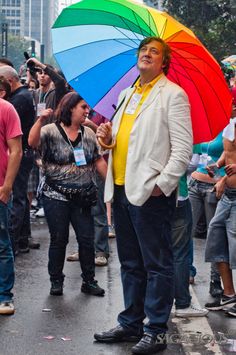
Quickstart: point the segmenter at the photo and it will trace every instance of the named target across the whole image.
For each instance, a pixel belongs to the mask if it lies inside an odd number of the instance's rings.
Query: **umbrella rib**
[[[147,8],[148,18],[149,25],[150,31],[150,36],[152,36],[151,23],[151,19],[153,19],[153,18],[149,10]],[[155,21],[153,21],[155,27],[156,33],[159,33],[157,29]]]
[[[95,106],[101,101],[102,101],[103,98],[108,94],[111,89],[110,87],[110,89],[105,92],[107,93],[104,93],[104,94],[94,106]],[[135,65],[133,66],[126,71],[123,75],[123,77],[131,70],[135,67]],[[121,79],[120,77],[113,85],[113,88]],[[135,79],[135,83],[137,80],[137,79],[139,76]]]
[[[99,66],[107,61],[111,59],[111,58],[108,58],[102,61],[90,68],[89,68],[82,73],[80,74],[84,74],[83,75],[90,71],[92,69],[97,68],[95,67]],[[71,77],[70,82],[76,79],[77,78],[79,77],[77,76],[76,76],[72,78]],[[128,69],[129,71],[132,67],[133,69],[133,66]],[[122,53],[123,54],[121,55],[125,55],[125,53]],[[121,53],[118,54],[119,56]],[[126,55],[129,56],[129,54]],[[113,58],[115,57],[111,57]]]
[[[116,30],[125,36],[125,37],[133,42],[134,42],[135,46],[135,47],[133,47],[134,49],[137,45],[137,44],[133,38],[132,40],[129,36],[128,38],[128,35],[127,35],[121,31],[121,29],[115,26],[113,26]],[[135,35],[137,34],[132,31]],[[137,40],[139,40],[138,37],[137,38],[136,36]]]
[[[223,111],[225,114],[226,116],[226,113],[224,107],[222,103],[219,99],[216,91],[211,85],[208,86],[211,87],[212,91],[214,92],[216,97],[218,101],[220,106],[222,107]],[[200,92],[197,87],[196,85],[195,87],[199,94],[199,96],[201,100],[202,104],[205,109],[205,113],[206,112],[206,108],[202,100],[202,98],[200,94]],[[200,70],[197,69],[195,65],[192,64],[192,65],[195,69],[197,73],[198,72],[201,74],[199,75],[203,75]],[[189,74],[184,76],[186,77],[186,78],[190,80],[192,80]],[[204,76],[206,80],[208,83],[209,85],[210,83],[210,81],[206,76]],[[178,62],[178,58],[176,57],[175,58]],[[177,74],[178,73],[175,69],[175,73]],[[182,67],[184,66],[181,66],[179,63],[180,67]],[[183,75],[182,72],[181,75]],[[211,131],[211,128],[210,129]],[[212,134],[212,131],[211,132]]]

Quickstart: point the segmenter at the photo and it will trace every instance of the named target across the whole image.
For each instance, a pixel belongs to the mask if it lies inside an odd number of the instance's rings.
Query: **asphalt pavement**
[[[106,292],[105,297],[97,297],[86,295],[80,292],[82,280],[80,276],[81,272],[79,262],[65,262],[64,271],[66,275],[64,293],[61,297],[49,296],[50,285],[47,268],[49,236],[47,226],[43,218],[34,218],[32,225],[32,234],[35,239],[40,241],[42,247],[38,250],[32,250],[27,254],[16,256],[16,279],[14,291],[14,298],[16,310],[14,316],[0,316],[0,355],[93,355],[126,355],[131,354],[132,343],[122,343],[109,345],[94,342],[93,337],[94,332],[108,329],[115,326],[117,315],[123,308],[123,304],[119,265],[117,255],[115,239],[109,239],[111,254],[109,261],[109,265],[104,267],[96,267],[96,277],[100,286],[104,288]],[[172,313],[169,323],[169,330],[168,349],[159,353],[160,355],[177,354],[211,355],[232,354],[236,351],[236,319],[226,317],[224,311],[210,312],[208,317],[185,319],[176,318]],[[202,306],[211,299],[208,292],[209,284],[209,265],[204,262],[204,250],[205,240],[195,239],[195,264],[198,270],[194,285],[191,289],[193,301]],[[70,240],[67,249],[67,254],[76,251],[77,245],[73,231],[71,231]]]

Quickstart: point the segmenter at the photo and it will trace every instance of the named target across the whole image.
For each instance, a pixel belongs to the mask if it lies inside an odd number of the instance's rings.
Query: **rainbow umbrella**
[[[168,78],[179,85],[187,92],[191,104],[194,139],[195,143],[212,140],[228,123],[231,112],[232,98],[220,67],[216,61],[191,31],[164,12],[126,0],[83,0],[64,9],[55,22],[52,29],[53,50],[54,55],[68,82],[88,103],[93,109],[108,118],[112,116],[120,91],[133,83],[139,74],[136,67],[137,57],[137,49],[141,40],[148,36],[157,36],[162,38],[170,45],[172,52],[172,58]]]

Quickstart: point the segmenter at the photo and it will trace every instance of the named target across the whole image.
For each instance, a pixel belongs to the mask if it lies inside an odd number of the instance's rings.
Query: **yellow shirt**
[[[150,82],[142,86],[140,84],[140,78],[135,85],[135,90],[127,104],[122,117],[120,125],[119,130],[116,137],[116,145],[113,151],[113,171],[114,183],[117,185],[124,185],[125,181],[126,162],[127,158],[129,139],[132,128],[135,120],[139,112],[142,105],[148,96],[152,88],[156,83],[164,74],[160,74],[160,75]],[[127,110],[131,101],[135,94],[140,95],[140,100],[137,104],[133,113],[127,113]]]

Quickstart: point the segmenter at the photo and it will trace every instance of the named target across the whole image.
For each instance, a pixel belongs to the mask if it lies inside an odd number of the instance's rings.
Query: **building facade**
[[[36,40],[36,46],[37,56],[40,46],[40,44],[44,44],[45,50],[45,55],[50,57],[52,48],[51,43],[51,33],[50,29],[53,23],[58,15],[59,9],[58,4],[58,0],[0,0],[0,7],[3,21],[8,23],[8,31],[14,35],[24,37],[30,40]]]

